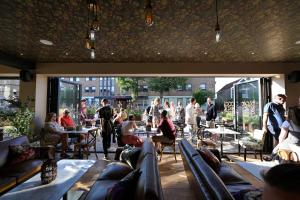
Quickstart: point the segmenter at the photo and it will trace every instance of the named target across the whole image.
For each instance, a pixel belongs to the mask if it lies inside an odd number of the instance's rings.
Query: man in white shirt
[[[194,97],[193,96],[190,100],[190,102],[186,107],[185,122],[190,128],[194,128],[194,127],[196,124],[196,116],[195,109],[194,104],[195,106],[196,101]]]

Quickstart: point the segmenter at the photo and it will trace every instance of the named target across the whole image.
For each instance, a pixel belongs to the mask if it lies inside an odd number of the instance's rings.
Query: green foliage
[[[11,136],[15,137],[23,135],[27,135],[30,140],[33,139],[33,135],[30,129],[30,126],[34,116],[34,113],[30,108],[29,104],[35,100],[28,98],[27,99],[23,104],[19,99],[12,98],[5,100],[11,105],[16,106],[16,109],[12,111],[8,111],[1,114],[2,118],[6,115],[6,119],[10,121],[10,125],[14,127],[15,128],[11,128],[7,131],[11,134]]]
[[[163,92],[166,92],[170,90],[171,89],[177,89],[177,86],[180,85],[185,86],[187,79],[188,78],[180,77],[155,77],[153,78],[149,78],[147,82],[148,85],[150,90],[161,93],[160,94],[161,99],[163,96]]]
[[[222,120],[225,121],[233,121],[234,119],[234,114],[231,112],[221,112]]]
[[[138,95],[139,85],[139,81],[141,81],[144,79],[140,77],[118,77],[117,80],[117,82],[121,90],[130,91],[133,93],[131,95],[133,100],[137,100],[136,99]]]
[[[74,100],[76,97],[76,91],[74,91],[74,90],[70,88],[66,88],[65,90],[61,90],[60,93],[60,102],[61,104],[65,104],[67,107],[71,107],[71,104],[72,106]]]
[[[87,115],[92,115],[96,114],[97,108],[95,107],[87,107]]]
[[[206,102],[208,97],[211,97],[213,99],[215,94],[213,94],[215,93],[209,90],[199,90],[195,92],[194,91],[193,96],[196,100],[196,102],[200,104],[201,105],[202,105]]]

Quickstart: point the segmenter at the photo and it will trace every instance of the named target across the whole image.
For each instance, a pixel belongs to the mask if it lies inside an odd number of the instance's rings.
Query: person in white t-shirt
[[[133,114],[128,117],[128,120],[123,122],[122,124],[121,131],[122,135],[121,139],[124,144],[131,144],[137,147],[141,147],[143,143],[143,140],[139,137],[134,135],[134,130],[137,129],[137,128]]]
[[[186,110],[185,119],[185,123],[193,129],[196,124],[195,111],[195,107],[194,107],[196,103],[195,97],[194,99],[193,97],[190,99],[190,103],[186,106],[185,112]]]

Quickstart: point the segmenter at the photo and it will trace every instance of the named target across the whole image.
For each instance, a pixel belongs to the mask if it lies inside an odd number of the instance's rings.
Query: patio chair
[[[175,161],[177,162],[176,153],[176,145],[175,147],[176,143],[176,136],[175,139],[170,141],[171,142],[161,142],[161,146],[160,157],[160,161],[161,161],[163,153],[164,148],[168,146],[171,147],[172,147],[174,156],[175,157]]]
[[[244,161],[246,161],[247,152],[252,151],[254,152],[255,159],[257,158],[256,153],[257,152],[259,152],[261,161],[263,161],[262,157],[262,153],[264,144],[265,136],[266,134],[261,130],[255,129],[254,132],[253,136],[248,136],[244,137],[239,140],[238,149],[239,155],[240,157],[240,152],[241,146],[244,150]]]

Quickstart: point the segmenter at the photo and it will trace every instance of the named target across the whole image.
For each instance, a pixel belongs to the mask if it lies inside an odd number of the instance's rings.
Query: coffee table
[[[25,182],[19,185],[15,188],[11,190],[7,193],[0,197],[0,200],[10,200],[14,199],[27,200],[33,200],[37,199],[42,200],[58,200],[62,198],[67,199],[68,192],[73,185],[83,176],[90,167],[94,165],[96,161],[92,160],[60,160],[57,164],[57,176],[55,180],[48,184],[44,185],[41,184],[41,174],[39,173],[34,176]]]

